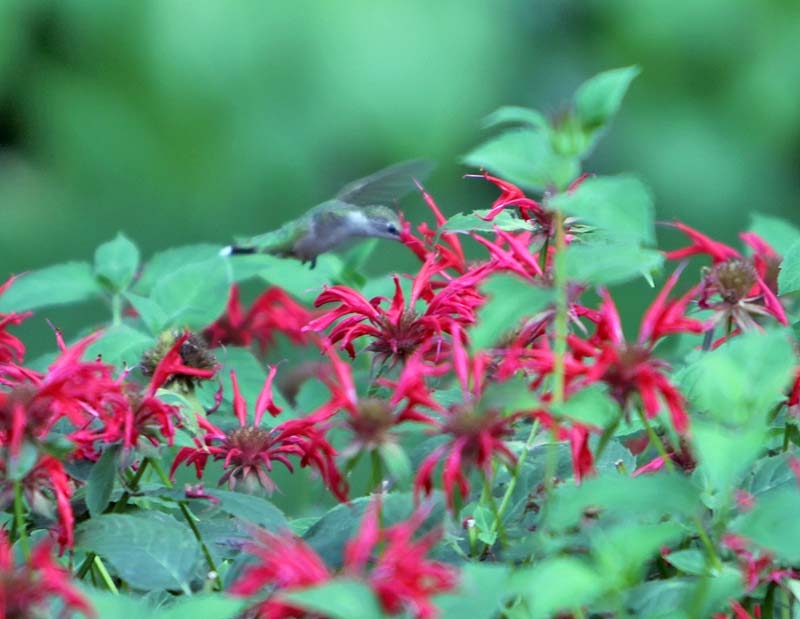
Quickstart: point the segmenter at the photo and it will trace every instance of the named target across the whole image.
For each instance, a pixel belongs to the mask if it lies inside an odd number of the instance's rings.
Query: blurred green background
[[[632,64],[642,67],[611,130],[586,167],[600,173],[637,172],[654,190],[660,220],[677,218],[732,243],[754,209],[800,222],[800,4],[794,1],[668,0],[499,0],[475,3],[462,0],[237,2],[169,0],[0,0],[0,277],[62,261],[90,259],[95,246],[122,230],[139,245],[145,258],[161,248],[200,242],[226,243],[233,235],[263,232],[332,195],[344,183],[398,160],[421,156],[436,159],[440,165],[427,185],[446,214],[486,207],[494,194],[481,181],[464,179],[457,158],[486,137],[481,120],[500,105],[518,103],[556,113],[581,82],[601,70]],[[416,262],[402,247],[387,245],[375,270],[411,270]],[[404,209],[411,220],[429,216],[419,197],[407,201]]]

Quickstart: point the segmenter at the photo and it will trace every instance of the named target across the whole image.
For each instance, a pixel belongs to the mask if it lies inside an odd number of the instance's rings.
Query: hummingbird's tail
[[[221,250],[219,254],[221,256],[242,255],[255,254],[257,250],[253,247],[238,246],[234,245],[229,245]]]

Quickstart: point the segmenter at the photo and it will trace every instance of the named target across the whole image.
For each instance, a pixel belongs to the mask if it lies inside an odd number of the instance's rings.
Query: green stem
[[[112,295],[111,300],[112,322],[112,326],[118,326],[121,324],[122,314],[122,299],[121,295],[116,293]]]
[[[99,556],[94,556],[93,562],[103,581],[109,591],[118,596],[119,591],[101,559]]]
[[[483,486],[482,501],[488,504],[494,517],[494,523],[502,546],[506,547],[508,543],[507,535],[504,527],[502,523],[502,517],[492,492],[492,486],[491,481],[485,470],[481,469],[481,474],[483,481]]]
[[[695,515],[693,519],[697,529],[699,538],[705,547],[708,553],[708,555],[714,569],[719,573],[722,569],[722,564],[718,556],[715,548],[704,528],[699,516]]]
[[[14,499],[14,509],[15,527],[23,556],[27,561],[30,557],[30,547],[27,535],[24,513],[23,488],[21,479],[13,481]]]
[[[382,481],[382,465],[379,453],[377,449],[373,449],[370,453],[371,465],[371,471],[368,491],[367,494],[374,492],[379,492]]]
[[[674,465],[661,440],[653,429],[646,415],[642,409],[639,409],[638,412],[646,430],[646,432],[650,441],[655,447],[657,451],[662,458],[663,459],[665,468],[670,471],[674,471]]]
[[[529,452],[531,451],[532,445],[538,430],[540,422],[537,418],[533,424],[525,445],[518,459],[517,464],[505,493],[498,508],[498,513],[499,517],[503,516],[507,508],[518,481],[520,472]]]

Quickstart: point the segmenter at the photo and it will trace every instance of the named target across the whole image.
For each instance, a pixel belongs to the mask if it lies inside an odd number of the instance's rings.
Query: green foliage
[[[368,586],[360,582],[343,578],[339,578],[322,585],[307,588],[301,592],[288,594],[286,598],[294,604],[311,612],[323,613],[332,619],[380,619],[385,617],[376,599],[375,595]]]

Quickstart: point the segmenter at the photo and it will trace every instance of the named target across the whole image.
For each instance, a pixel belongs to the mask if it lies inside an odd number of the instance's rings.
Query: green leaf
[[[564,484],[554,491],[551,507],[547,515],[548,526],[556,530],[563,530],[581,523],[587,508],[622,517],[634,513],[640,521],[647,517],[658,518],[664,514],[670,514],[672,518],[693,516],[701,506],[697,491],[685,477],[667,472],[660,472],[634,477],[628,477],[609,471],[587,480],[580,485]]]
[[[623,283],[640,276],[649,277],[651,273],[658,270],[664,262],[663,253],[632,244],[597,242],[583,244],[573,243],[566,248],[567,275],[569,280],[590,284],[610,286]]]
[[[542,288],[511,275],[498,274],[490,276],[481,287],[482,292],[487,295],[488,300],[479,310],[476,325],[470,329],[470,341],[473,349],[478,350],[497,345],[505,333],[521,327],[522,318],[533,318],[552,302],[552,291]]]
[[[510,210],[502,211],[490,221],[482,219],[489,213],[489,209],[473,211],[469,213],[460,213],[453,216],[446,221],[444,225],[440,227],[439,231],[461,232],[465,233],[472,232],[492,232],[496,229],[507,231],[533,230],[537,228],[529,222],[514,216]]]
[[[109,619],[127,619],[131,617],[146,617],[150,619],[161,619],[161,615],[151,607],[147,600],[128,594],[117,594],[87,586],[81,591],[88,600],[94,610],[96,618]],[[82,619],[83,615],[78,615]]]
[[[463,159],[466,164],[487,169],[510,182],[535,191],[543,191],[548,187],[554,185],[558,188],[564,188],[579,175],[580,165],[577,158],[565,157],[554,152],[548,135],[544,132],[527,129],[516,129],[507,131],[490,139],[467,154]]]
[[[326,254],[319,257],[314,269],[296,260],[266,255],[260,256],[265,266],[257,275],[274,286],[278,286],[301,301],[312,302],[320,293],[324,287],[337,280],[342,267],[341,259],[336,255]]]
[[[506,596],[505,592],[509,576],[509,569],[506,565],[481,563],[465,563],[461,569],[460,580],[458,589],[450,593],[434,596],[433,601],[439,611],[439,619],[489,619],[495,616]]]
[[[360,581],[343,578],[335,578],[325,584],[306,588],[301,591],[285,593],[282,598],[289,600],[292,604],[333,619],[384,619],[385,615],[382,611],[378,600],[369,585]]]
[[[149,591],[154,590],[182,590],[188,594],[190,581],[200,556],[198,544],[189,528],[163,512],[149,511],[130,514],[102,514],[83,523],[76,528],[76,546],[97,553],[113,566],[119,576],[133,588]]]
[[[207,593],[203,594],[194,594],[190,597],[183,597],[179,598],[167,608],[160,610],[158,619],[199,619],[236,619],[249,603],[247,600],[231,598],[219,593]]]
[[[785,256],[791,246],[800,240],[800,229],[780,218],[774,217],[759,213],[752,213],[749,230],[755,233],[764,240],[781,256]]]
[[[753,510],[744,515],[733,527],[736,531],[770,551],[780,560],[789,564],[797,564],[800,560],[800,520],[797,516],[800,511],[800,494],[795,487],[781,488],[763,496],[757,501]]]
[[[800,288],[800,240],[798,240],[787,250],[782,260],[778,277],[778,284],[779,294],[783,295],[797,292]]]
[[[533,109],[516,106],[503,106],[488,116],[484,122],[484,128],[490,128],[502,124],[514,124],[527,125],[539,129],[548,129],[549,125],[547,119],[539,112]]]
[[[91,344],[87,350],[85,357],[89,359],[101,357],[104,362],[119,367],[131,367],[139,363],[143,352],[153,345],[153,337],[125,324],[121,324],[104,330],[100,338]]]
[[[219,372],[219,376],[225,395],[225,401],[232,403],[233,389],[229,371],[235,370],[241,394],[249,405],[248,411],[252,411],[264,385],[267,370],[265,364],[257,359],[249,349],[238,347],[231,347],[215,351],[218,355],[218,360],[223,363],[223,371]],[[273,397],[275,404],[284,409],[280,416],[276,420],[268,415],[262,420],[262,425],[275,425],[294,415],[294,411],[288,405],[278,389],[273,385]],[[285,370],[287,366],[279,366],[278,377]]]
[[[623,68],[610,70],[600,73],[583,83],[576,92],[574,99],[574,107],[577,118],[587,129],[594,129],[604,127],[617,112],[631,82],[641,72],[635,65]]]
[[[95,252],[94,263],[94,272],[96,277],[113,292],[119,292],[127,288],[137,271],[140,257],[138,248],[123,233],[118,233],[114,239],[99,246]]]
[[[140,318],[152,335],[159,335],[165,328],[168,322],[168,318],[166,314],[157,303],[150,298],[126,291],[124,295],[133,308],[138,314]]]
[[[756,460],[763,448],[766,437],[767,429],[764,424],[755,424],[745,427],[727,428],[720,424],[699,418],[692,422],[693,447],[699,461],[699,471],[704,477],[707,483],[705,502],[708,507],[717,508],[728,504],[732,497],[734,490],[741,485],[742,476]]]
[[[260,526],[272,532],[278,532],[289,529],[289,525],[283,513],[269,501],[262,497],[242,493],[216,489],[206,489],[206,493],[217,498],[220,502],[217,508],[233,516]]]
[[[665,560],[677,569],[686,574],[695,575],[703,575],[708,573],[708,568],[706,555],[698,549],[686,549],[672,552],[664,556]]]
[[[512,572],[506,592],[522,595],[527,602],[530,618],[534,619],[551,617],[562,611],[578,608],[593,601],[603,592],[604,587],[603,578],[588,563],[569,557],[552,557],[541,560],[532,567]]]
[[[752,332],[735,338],[715,350],[702,355],[681,376],[682,390],[696,407],[707,412],[720,422],[731,426],[742,425],[754,422],[764,423],[764,418],[769,408],[782,399],[793,375],[795,362],[795,356],[787,331],[773,330],[765,333]]]
[[[174,248],[155,254],[145,265],[142,273],[133,288],[138,295],[148,296],[157,282],[189,264],[203,262],[219,256],[222,246],[209,244],[198,244]]]
[[[611,425],[620,415],[620,408],[617,402],[613,400],[602,386],[595,384],[582,389],[570,397],[565,403],[552,407],[554,412],[572,419],[601,428],[605,428]]]
[[[412,477],[412,467],[408,456],[403,447],[395,443],[387,442],[378,447],[379,454],[382,462],[388,472],[394,480],[403,483]]]
[[[788,463],[789,454],[780,454],[778,455],[759,459],[754,466],[747,484],[743,487],[756,497],[780,487],[785,486],[796,486],[797,480]]]
[[[573,191],[555,195],[548,202],[549,206],[566,214],[578,217],[610,233],[617,242],[632,242],[650,245],[655,244],[654,210],[652,193],[637,177],[624,176],[587,178]]]
[[[117,470],[117,458],[119,451],[119,446],[109,446],[92,466],[87,480],[86,493],[86,504],[92,517],[96,517],[103,513],[108,506],[114,486]]]
[[[173,327],[186,327],[190,329],[200,329],[210,324],[222,314],[227,304],[232,276],[228,262],[219,256],[206,261],[188,264],[159,279],[153,289],[151,299],[164,311],[167,320],[166,325]]]
[[[90,265],[84,262],[68,262],[23,274],[16,279],[0,298],[0,312],[4,313],[21,311],[57,305],[81,302],[102,294],[102,290],[92,273]]]

